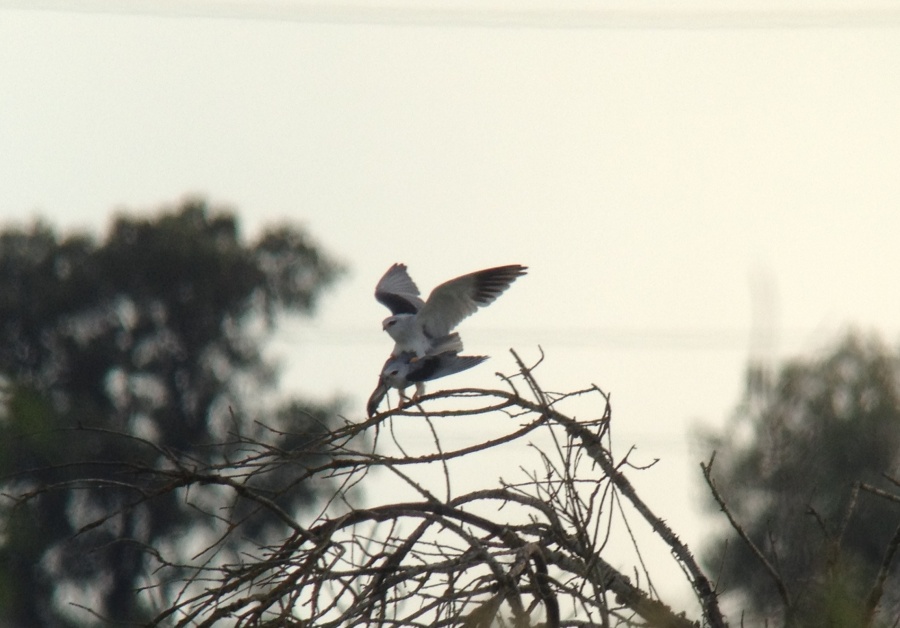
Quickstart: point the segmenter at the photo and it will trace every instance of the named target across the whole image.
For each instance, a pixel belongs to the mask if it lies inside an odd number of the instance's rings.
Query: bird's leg
[[[420,397],[425,394],[425,384],[422,382],[416,382],[415,386],[417,391],[412,395],[412,400],[415,401]]]
[[[399,398],[397,408],[400,408],[404,403],[408,401],[408,399],[405,394],[405,388],[401,388],[399,389],[398,390],[398,394]]]

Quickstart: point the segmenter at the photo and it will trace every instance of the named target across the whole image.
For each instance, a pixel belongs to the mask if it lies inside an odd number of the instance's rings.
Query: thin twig
[[[715,500],[733,528],[747,545],[753,554],[766,570],[772,579],[787,611],[793,608],[791,597],[783,579],[777,569],[772,565],[750,537],[731,512],[724,499],[720,493],[712,476],[712,468],[716,455],[714,451],[708,463],[700,463],[704,478]]]
[[[900,544],[900,527],[899,525],[886,549],[874,582],[865,602],[865,626],[871,626],[874,622],[876,612],[884,591],[884,585]]]

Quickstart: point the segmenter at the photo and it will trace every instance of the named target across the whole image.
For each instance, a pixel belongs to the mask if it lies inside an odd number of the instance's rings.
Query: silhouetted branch
[[[900,544],[900,527],[898,527],[886,548],[877,574],[865,602],[864,612],[865,616],[865,626],[873,625],[877,609],[884,592],[884,585],[886,581]],[[889,501],[900,502],[900,496],[865,483],[857,483],[856,488],[863,490]],[[887,475],[883,476],[895,485],[900,485],[894,478]]]
[[[786,585],[778,570],[773,566],[752,540],[731,512],[719,491],[712,476],[712,468],[715,458],[715,453],[713,453],[708,463],[700,463],[704,478],[715,500],[733,528],[750,549],[753,554],[766,570],[774,582],[788,615],[793,606],[791,598]]]
[[[865,625],[870,627],[873,623],[875,618],[875,613],[879,604],[884,591],[884,584],[887,578],[897,551],[900,546],[900,528],[899,526],[887,547],[874,583],[866,599],[865,608]]]
[[[158,583],[144,590],[163,600],[149,626],[337,626],[359,625],[487,627],[493,625],[536,626],[652,626],[682,628],[699,625],[654,597],[642,551],[625,521],[646,585],[636,584],[603,557],[610,545],[614,520],[624,516],[621,504],[627,501],[671,551],[695,591],[707,627],[725,627],[715,592],[687,547],[638,494],[625,473],[633,471],[625,459],[615,462],[608,434],[612,417],[608,396],[595,386],[561,395],[543,390],[533,372],[544,356],[529,367],[513,352],[519,372],[502,378],[508,390],[468,389],[437,391],[367,419],[309,438],[296,450],[276,449],[265,443],[265,434],[291,435],[267,426],[253,438],[235,431],[216,464],[202,464],[167,451],[165,468],[146,466],[134,461],[114,461],[123,475],[121,483],[136,490],[136,499],[115,512],[175,491],[208,516],[209,530],[196,531],[193,556],[179,559],[170,548],[144,548],[157,566]],[[537,456],[537,469],[510,467],[510,473],[523,473],[522,481],[499,480],[495,486],[454,494],[455,466],[485,454],[511,460],[507,449],[526,441]],[[282,498],[305,482],[339,479],[342,490],[316,512],[293,512],[282,507]],[[482,417],[504,433],[451,449],[441,438],[441,431],[468,417]],[[243,534],[258,512],[269,512],[284,528],[256,538],[240,556],[217,551],[224,537]],[[578,421],[564,411],[563,403],[599,397],[600,417]],[[405,428],[427,421],[427,451],[414,451],[403,439]],[[394,447],[381,454],[363,436],[385,428],[393,434]],[[32,489],[18,497],[25,503],[49,491],[72,491],[78,483],[61,482]],[[381,490],[387,477],[413,493],[410,499]],[[85,529],[106,524],[115,513],[104,513],[85,525]],[[287,468],[289,481],[269,485],[268,477]],[[349,490],[353,486],[369,488],[367,500]],[[153,442],[135,439],[139,445],[152,448]]]
[[[895,502],[900,503],[900,495],[894,494],[866,483],[860,483],[859,488],[884,499]]]

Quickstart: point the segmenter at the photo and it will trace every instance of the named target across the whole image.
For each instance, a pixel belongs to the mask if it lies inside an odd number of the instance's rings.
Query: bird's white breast
[[[420,357],[426,355],[430,347],[430,343],[424,332],[417,323],[415,315],[407,314],[399,314],[385,320],[385,329],[396,343],[393,353],[395,355],[405,351],[411,351]],[[391,325],[387,324],[391,320],[395,322]]]

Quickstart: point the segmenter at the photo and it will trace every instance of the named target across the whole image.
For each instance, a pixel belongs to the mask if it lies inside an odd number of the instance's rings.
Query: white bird
[[[396,356],[409,351],[417,358],[450,350],[457,353],[462,351],[462,342],[458,334],[451,332],[463,319],[497,299],[518,277],[526,274],[527,267],[519,265],[508,265],[478,271],[452,279],[437,286],[424,302],[419,296],[419,290],[408,274],[406,264],[393,264],[378,283],[375,292],[376,299],[391,310],[392,315],[383,320],[383,328],[396,341],[392,354]]]
[[[424,394],[424,382],[454,374],[473,367],[486,360],[488,356],[460,356],[451,351],[418,358],[413,352],[404,352],[398,355],[391,355],[384,365],[376,388],[368,400],[367,411],[370,417],[376,415],[378,406],[384,398],[391,387],[399,389],[400,403],[405,400],[405,389],[413,384],[417,387],[413,399]]]

